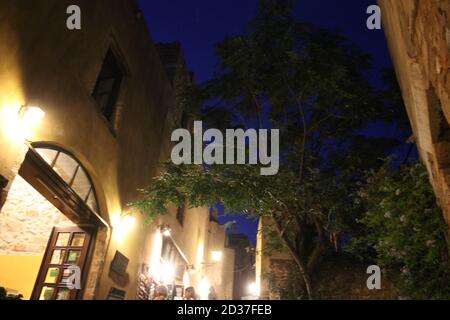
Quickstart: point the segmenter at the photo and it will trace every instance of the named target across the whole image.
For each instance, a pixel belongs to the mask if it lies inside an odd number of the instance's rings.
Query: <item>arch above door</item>
[[[23,177],[61,211],[73,221],[78,224],[94,225],[99,226],[108,226],[107,222],[101,217],[100,211],[97,199],[97,194],[90,175],[80,162],[69,152],[59,147],[48,144],[36,143],[31,146],[18,173]]]

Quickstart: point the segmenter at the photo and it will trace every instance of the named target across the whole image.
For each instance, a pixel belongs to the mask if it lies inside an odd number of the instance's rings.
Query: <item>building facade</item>
[[[66,25],[68,7],[73,1],[59,0],[19,1],[0,1],[0,139],[0,286],[27,299],[151,299],[155,285],[166,284],[175,296],[184,285],[202,286],[204,292],[217,283],[208,279],[205,269],[212,239],[224,237],[225,231],[218,226],[212,234],[208,208],[171,208],[169,214],[145,225],[145,216],[129,207],[129,203],[140,198],[138,189],[147,186],[159,172],[159,164],[169,158],[170,150],[170,133],[183,116],[177,102],[178,81],[191,81],[191,75],[186,71],[179,45],[174,53],[178,58],[174,72],[169,74],[167,62],[159,47],[154,44],[136,1],[122,0],[75,1],[81,10],[81,30],[69,30]],[[225,252],[225,242],[218,241],[213,250]],[[78,276],[80,285],[75,288],[66,285]],[[216,266],[227,263],[226,259],[215,259]],[[225,289],[219,289],[220,294],[226,298]]]
[[[407,109],[422,162],[426,165],[429,172],[430,179],[447,222],[450,223],[450,78],[450,2],[446,0],[428,0],[420,1],[398,0],[380,0],[383,24],[391,55]]]
[[[240,300],[245,297],[251,296],[255,292],[250,292],[250,287],[255,281],[255,266],[254,247],[246,235],[242,234],[229,234],[227,237],[227,246],[233,249],[235,254],[235,260],[234,271],[235,269],[233,284],[234,282],[233,295],[233,300]]]
[[[289,254],[286,250],[271,250],[269,242],[270,236],[270,226],[272,225],[272,221],[270,217],[262,217],[259,222],[257,237],[257,241],[255,253],[255,263],[256,285],[262,300],[279,300],[280,298],[278,292],[273,288],[275,287],[283,285],[288,273],[288,267],[292,260]]]

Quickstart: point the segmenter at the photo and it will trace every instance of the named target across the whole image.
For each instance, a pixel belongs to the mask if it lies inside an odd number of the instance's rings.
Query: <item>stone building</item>
[[[177,57],[176,68],[169,66],[161,47],[154,44],[136,0],[76,0],[81,10],[81,30],[70,30],[66,27],[67,9],[73,2],[66,0],[47,0],[25,1],[5,0],[0,3],[0,286],[23,295],[25,299],[149,299],[156,284],[167,284],[176,295],[184,285],[192,285],[207,292],[211,284],[204,269],[212,249],[208,244],[215,242],[214,251],[225,252],[224,231],[218,224],[212,233],[208,208],[170,208],[170,213],[148,225],[144,224],[145,217],[127,205],[140,198],[137,189],[147,186],[159,171],[159,163],[169,157],[171,129],[181,124],[182,111],[177,103],[178,83],[193,80],[186,70],[181,47],[173,45],[164,47]],[[81,288],[72,290],[66,286],[80,272]],[[231,251],[226,259],[215,259],[216,267],[235,260]],[[229,283],[233,279],[223,278],[220,283]],[[221,296],[226,297],[226,289],[219,289]]]
[[[447,222],[450,223],[450,78],[450,0],[423,0],[419,1],[403,0],[379,0],[382,13],[383,25],[398,79],[411,123],[422,162],[426,165],[429,172],[430,179]]]
[[[255,263],[254,254],[254,247],[246,235],[242,234],[229,234],[227,237],[227,246],[235,251],[235,264],[234,268],[235,272],[234,275],[233,300],[239,300],[246,296],[250,296],[253,292],[249,292],[249,285],[255,282],[255,272],[254,267]]]
[[[273,286],[281,285],[285,281],[287,273],[287,269],[292,260],[292,258],[286,250],[274,251],[269,249],[270,234],[269,227],[272,223],[271,217],[264,217],[260,219],[258,228],[256,249],[255,252],[255,265],[256,283],[261,299],[278,300],[280,299],[278,293],[273,290]]]

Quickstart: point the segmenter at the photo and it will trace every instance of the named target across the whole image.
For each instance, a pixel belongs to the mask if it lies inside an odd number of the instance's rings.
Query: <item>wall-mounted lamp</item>
[[[19,115],[26,129],[32,129],[39,125],[45,116],[45,112],[39,107],[35,106],[22,106],[19,111]]]
[[[129,230],[133,228],[135,224],[136,220],[136,218],[129,215],[122,217],[122,223],[127,230]]]
[[[122,214],[118,214],[120,215],[115,216],[112,221],[112,225],[114,229],[114,236],[117,240],[121,242],[124,241],[128,234],[134,227],[136,222],[136,218],[128,214],[126,215]]]
[[[222,251],[216,250],[217,251],[212,251],[211,254],[212,261],[217,263],[221,261],[222,259]]]
[[[161,234],[166,237],[170,237],[172,232],[172,230],[170,226],[171,225],[162,225],[160,226],[159,226]]]
[[[195,266],[193,265],[187,265],[186,268],[187,273],[192,274],[196,273],[195,272]]]
[[[166,284],[170,284],[173,282],[175,275],[175,266],[171,263],[167,262],[163,264],[161,270],[161,275],[162,281]]]

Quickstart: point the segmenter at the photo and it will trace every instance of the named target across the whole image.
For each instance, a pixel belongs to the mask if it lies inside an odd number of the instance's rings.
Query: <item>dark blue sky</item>
[[[215,44],[219,42],[226,36],[233,36],[244,32],[249,21],[256,13],[259,0],[140,0],[150,31],[155,42],[180,42],[185,50],[186,61],[189,69],[195,73],[198,83],[209,79],[216,63],[214,52]],[[366,11],[369,5],[377,4],[375,0],[296,0],[296,13],[301,20],[319,26],[338,31],[346,37],[364,52],[370,54],[377,74],[383,69],[392,66],[382,30],[367,30],[366,25],[367,16]],[[257,223],[233,217],[232,220],[238,220],[237,230],[248,235],[254,242]],[[386,128],[392,131],[392,135],[396,135],[396,128]],[[371,129],[375,135],[378,130],[378,126]],[[376,84],[380,84],[376,74],[374,80]]]

